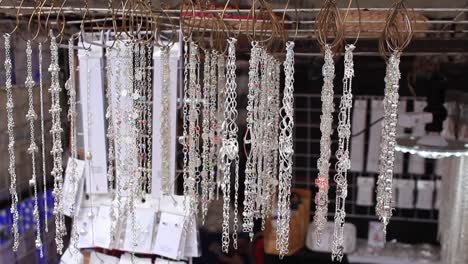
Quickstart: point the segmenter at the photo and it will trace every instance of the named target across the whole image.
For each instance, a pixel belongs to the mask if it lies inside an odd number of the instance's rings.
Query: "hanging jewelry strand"
[[[280,258],[283,258],[284,255],[288,253],[289,244],[290,216],[290,202],[293,159],[294,152],[293,139],[294,117],[294,46],[294,42],[288,42],[286,45],[286,60],[284,61],[285,85],[282,102],[280,130],[279,141],[279,159],[280,163],[279,172],[278,210],[276,247],[279,251]]]
[[[8,170],[10,175],[10,188],[9,188],[12,201],[10,211],[13,217],[13,221],[12,230],[14,240],[13,241],[13,251],[16,252],[19,246],[19,238],[18,225],[19,215],[17,205],[18,207],[17,181],[16,178],[16,170],[15,163],[16,165],[15,150],[15,136],[14,127],[15,127],[13,111],[14,105],[12,93],[12,66],[10,50],[10,41],[11,37],[10,34],[4,34],[5,44],[5,60],[4,64],[6,77],[6,82],[5,87],[7,100],[6,103],[8,138],[9,166]]]
[[[51,31],[50,47],[51,53],[51,63],[49,67],[49,71],[51,74],[51,86],[49,90],[51,97],[51,107],[50,112],[52,116],[52,127],[50,132],[52,136],[53,144],[51,152],[53,159],[53,169],[51,173],[54,178],[54,188],[53,192],[54,198],[54,210],[56,229],[55,239],[58,253],[62,255],[63,247],[63,237],[66,233],[66,229],[62,209],[62,203],[61,199],[63,183],[63,178],[62,155],[63,151],[61,138],[61,134],[63,130],[61,126],[60,115],[61,111],[60,102],[60,95],[61,89],[59,81],[59,76],[60,68],[58,62],[58,47],[55,36],[53,36]]]
[[[316,209],[314,220],[317,232],[317,243],[320,243],[320,237],[325,225],[327,221],[328,207],[329,173],[331,149],[331,136],[333,132],[332,128],[334,107],[333,99],[334,97],[333,86],[333,82],[335,75],[335,71],[332,51],[330,45],[325,45],[325,62],[322,71],[324,83],[322,89],[321,99],[322,101],[322,111],[320,127],[321,132],[320,147],[320,156],[317,163],[319,174],[314,184],[318,187],[318,192],[315,197]]]
[[[244,186],[245,184],[244,195],[243,230],[243,231],[249,233],[250,240],[253,240],[254,217],[255,211],[257,189],[256,184],[257,177],[256,170],[256,141],[254,128],[255,120],[254,109],[256,105],[256,95],[258,92],[260,79],[259,81],[259,77],[260,49],[257,42],[252,42],[251,55],[249,63],[249,79],[248,86],[249,90],[247,96],[248,100],[247,113],[247,129],[244,142],[245,145],[250,145],[250,149],[247,155]]]
[[[35,142],[35,127],[34,123],[37,119],[37,115],[34,109],[34,96],[33,89],[35,85],[32,75],[32,53],[31,42],[32,41],[28,40],[26,49],[27,65],[27,74],[26,78],[25,85],[28,91],[28,96],[29,108],[25,119],[29,121],[30,133],[30,145],[27,151],[31,155],[32,169],[32,176],[29,183],[33,188],[34,199],[34,203],[33,216],[36,227],[36,236],[35,245],[40,252],[41,259],[43,256],[40,223],[39,215],[38,194],[38,190],[36,170],[36,154],[38,151],[38,147]]]
[[[48,233],[48,213],[47,192],[47,183],[46,162],[45,147],[46,149],[45,140],[45,136],[44,113],[43,89],[43,79],[42,64],[43,60],[42,51],[42,43],[39,43],[38,48],[39,72],[39,76],[40,98],[40,110],[41,142],[42,169],[43,182],[43,186],[44,212],[44,220],[45,232]]]
[[[223,137],[222,148],[220,152],[222,156],[224,169],[223,172],[223,181],[222,185],[223,195],[223,208],[222,241],[222,251],[228,254],[230,241],[229,234],[230,236],[230,198],[231,190],[230,186],[231,182],[231,171],[233,162],[234,162],[235,192],[234,210],[233,243],[235,250],[237,247],[237,210],[238,172],[239,160],[237,135],[238,129],[236,122],[238,113],[236,108],[237,104],[236,79],[236,44],[237,40],[231,37],[228,41],[228,55],[226,67],[227,68],[226,77],[226,84],[224,120],[222,125]]]
[[[70,181],[72,185],[72,191],[62,195],[69,197],[71,204],[71,208],[70,212],[73,219],[73,224],[71,237],[71,241],[70,243],[75,250],[77,250],[77,244],[79,237],[78,228],[76,225],[76,221],[78,209],[74,207],[74,202],[76,195],[78,191],[78,180],[76,176],[76,172],[77,166],[76,159],[78,158],[77,139],[77,133],[76,120],[77,116],[76,109],[76,89],[75,74],[74,45],[73,40],[74,39],[70,38],[68,44],[68,49],[69,71],[70,75],[65,85],[65,87],[68,92],[69,98],[68,103],[69,107],[68,114],[68,118],[70,122],[70,136],[71,156],[73,159],[71,162],[71,177]]]
[[[339,140],[338,145],[338,149],[336,152],[336,156],[338,160],[335,166],[337,172],[334,177],[336,184],[336,200],[334,232],[332,244],[332,260],[337,260],[341,262],[344,254],[344,228],[346,212],[345,211],[345,203],[347,195],[347,173],[351,165],[349,157],[349,141],[351,133],[351,123],[352,95],[352,80],[354,75],[353,51],[356,47],[352,44],[345,47],[344,69],[343,86],[343,94],[341,98],[340,107],[338,118],[338,128],[337,128]]]
[[[392,192],[393,172],[395,157],[396,134],[396,130],[398,119],[399,81],[401,77],[399,69],[400,59],[400,53],[396,50],[390,57],[387,66],[385,81],[385,94],[383,102],[384,110],[384,114],[381,133],[381,141],[379,159],[379,174],[377,184],[377,198],[376,213],[384,225],[384,233],[386,233],[386,228],[392,215]]]

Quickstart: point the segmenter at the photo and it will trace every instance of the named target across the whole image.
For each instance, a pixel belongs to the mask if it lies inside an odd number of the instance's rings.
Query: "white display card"
[[[199,236],[196,221],[194,218],[192,221],[188,221],[188,227],[187,229],[185,243],[184,252],[183,256],[186,257],[200,257],[201,254],[199,246]]]
[[[95,222],[96,216],[98,212],[98,208],[94,207],[95,208],[87,207],[82,207],[77,218],[77,222],[76,226],[78,229],[79,235],[79,239],[77,244],[78,248],[90,248],[95,247],[94,241],[94,237],[95,231],[98,227]]]
[[[435,194],[436,197],[435,198],[434,208],[437,209],[441,208],[440,207],[441,199],[441,190],[442,182],[441,180],[437,180],[435,186],[436,189]]]
[[[374,204],[373,201],[374,189],[375,179],[372,177],[359,177],[357,178],[358,190],[356,204],[362,206],[371,206]]]
[[[93,251],[92,253],[91,251],[90,257],[89,264],[119,264],[120,259],[116,257],[108,255]]]
[[[85,163],[84,161],[72,158],[69,157],[65,173],[65,177],[63,185],[63,203],[62,203],[64,215],[71,217],[72,212],[72,206],[76,211],[74,212],[78,214],[81,206],[81,202],[83,195],[83,190],[84,180],[83,175],[85,167]],[[77,180],[76,189],[73,188],[72,179],[73,177]]]
[[[96,226],[100,227],[95,229],[94,242],[95,246],[102,248],[111,249],[111,220],[110,216],[111,208],[108,206],[100,206],[98,212],[95,222]]]
[[[180,249],[182,237],[182,233],[184,232],[184,227],[185,217],[178,215],[162,212],[154,247],[155,253],[161,256],[166,257],[173,259],[179,259],[180,253]]]
[[[107,167],[106,144],[104,106],[104,87],[102,67],[102,63],[103,51],[101,46],[90,45],[90,52],[81,49],[78,51],[79,65],[79,89],[81,112],[81,117],[83,124],[84,146],[86,155],[91,154],[92,160],[86,161],[87,165],[85,169],[86,189],[87,193],[108,193],[107,174]],[[92,94],[89,97],[87,92],[88,88]],[[88,85],[88,77],[89,79],[89,88]],[[91,120],[87,119],[91,116]],[[86,43],[84,45],[89,46]]]
[[[73,249],[70,247],[67,248],[67,249],[61,257],[60,260],[60,264],[82,264],[84,260],[84,257],[82,253],[78,250]]]
[[[405,179],[395,179],[394,181],[394,185],[398,190],[398,194],[396,202],[396,207],[401,208],[407,209],[411,209],[414,208],[414,196],[415,186],[416,188],[415,180]]]
[[[410,155],[409,159],[409,166],[408,171],[409,173],[418,174],[424,174],[425,170],[425,159],[421,157],[418,155]],[[423,136],[425,133],[425,129],[426,123],[421,119],[416,118],[414,126],[412,130],[412,136],[418,136],[416,137]],[[428,102],[424,101],[415,101],[414,104],[414,112],[417,113],[422,113]]]
[[[132,225],[132,217],[127,216],[125,237],[123,249],[126,251],[140,253],[151,253],[151,249],[153,234],[155,219],[155,210],[152,208],[147,208],[135,207],[135,223],[136,241],[137,245],[134,246],[134,237]]]
[[[119,264],[152,264],[152,263],[151,259],[147,258],[141,258],[133,256],[132,254],[126,253],[121,256]]]
[[[365,142],[365,133],[362,133],[359,135],[351,138],[351,152],[350,156],[351,162],[351,171],[364,171],[364,164]],[[355,100],[353,109],[352,124],[352,134],[354,135],[364,130],[366,125],[367,100]]]
[[[417,195],[416,208],[428,210],[433,209],[433,203],[434,195],[435,183],[434,181],[426,180],[418,180],[417,183]]]
[[[185,198],[184,196],[172,195],[165,195],[161,198],[160,207],[160,211],[163,212],[170,213],[178,215],[187,215],[188,213],[184,206]]]
[[[378,168],[379,160],[380,143],[381,133],[381,126],[382,122],[378,122],[379,123],[373,125],[369,130],[370,133],[369,136],[367,160],[366,171],[369,172],[379,172],[379,166]],[[383,107],[382,100],[373,99],[371,103],[371,112],[370,123],[374,123],[383,116]]]

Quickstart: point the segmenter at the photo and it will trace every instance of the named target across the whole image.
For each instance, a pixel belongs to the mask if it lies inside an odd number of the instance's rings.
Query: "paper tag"
[[[73,250],[69,247],[64,253],[61,258],[60,260],[60,264],[82,264],[84,260],[83,254],[78,250]]]
[[[127,253],[121,256],[119,264],[152,264],[152,263],[151,259],[144,258],[140,258],[133,256],[130,254]]]
[[[96,216],[98,212],[98,208],[85,208],[81,208],[80,212],[77,218],[77,222],[76,226],[78,229],[79,235],[79,239],[77,244],[78,248],[90,248],[95,246],[94,241],[94,235],[95,231],[98,227],[95,222]]]
[[[111,208],[108,206],[100,206],[98,212],[95,222],[95,225],[100,228],[95,228],[94,241],[95,246],[103,248],[110,249],[111,247],[111,220],[110,216]]]
[[[180,243],[182,238],[182,234],[184,230],[184,225],[185,217],[183,216],[162,212],[160,222],[158,229],[155,243],[154,248],[154,253],[166,257],[173,259],[179,259],[179,253]]]
[[[132,217],[127,216],[125,237],[123,249],[126,251],[142,253],[151,253],[151,248],[152,242],[155,217],[154,209],[150,208],[144,208],[136,207],[135,210],[135,223],[136,241],[137,245],[134,245],[134,238],[132,224]]]
[[[90,257],[89,264],[118,264],[120,260],[119,258],[112,256],[93,251],[92,253],[91,251]]]
[[[63,185],[63,211],[64,215],[71,217],[72,215],[72,206],[76,210],[80,209],[83,192],[83,187],[84,181],[83,174],[85,166],[85,162],[84,161],[72,158],[68,159],[67,167],[65,173],[65,177]],[[75,179],[76,183],[74,184],[72,183],[72,179]],[[79,213],[77,210],[75,213]]]

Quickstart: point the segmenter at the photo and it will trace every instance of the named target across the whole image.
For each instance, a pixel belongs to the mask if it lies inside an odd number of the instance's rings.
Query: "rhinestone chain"
[[[202,115],[203,113],[202,130],[202,138],[203,142],[201,155],[202,159],[201,184],[202,191],[201,198],[202,222],[204,224],[206,215],[208,211],[209,182],[209,173],[211,164],[210,155],[211,144],[210,135],[210,103],[211,82],[210,78],[211,66],[211,55],[209,51],[205,51],[205,56],[203,72],[204,81],[203,84],[203,108]]]

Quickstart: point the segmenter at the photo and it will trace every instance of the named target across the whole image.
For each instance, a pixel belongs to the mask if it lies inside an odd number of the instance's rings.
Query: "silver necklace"
[[[47,194],[47,183],[46,164],[45,147],[46,149],[45,140],[45,136],[44,113],[43,89],[43,80],[42,63],[43,59],[42,54],[42,43],[39,43],[38,48],[39,72],[39,76],[40,98],[40,109],[41,143],[41,148],[42,164],[43,186],[44,211],[48,213]],[[44,220],[45,232],[48,233],[48,214],[44,213]]]
[[[147,102],[145,105],[145,111],[146,122],[145,120],[147,135],[147,140],[146,144],[147,148],[147,167],[146,165],[147,173],[147,184],[146,188],[148,193],[151,193],[152,175],[152,115],[152,109],[151,105],[153,102],[153,98],[152,68],[152,58],[153,52],[152,54],[151,44],[147,44],[147,64],[148,66],[146,74],[146,80]]]
[[[70,164],[71,168],[71,177],[70,181],[72,184],[72,191],[64,194],[68,196],[70,201],[74,201],[76,194],[78,190],[78,180],[76,177],[76,170],[77,166],[76,159],[78,158],[77,139],[76,120],[77,116],[76,109],[76,91],[74,51],[74,46],[72,37],[70,38],[68,44],[68,49],[69,69],[70,75],[65,85],[65,87],[68,92],[69,97],[68,104],[69,105],[68,118],[70,122],[70,136],[71,156],[73,159]],[[78,211],[74,206],[73,202],[70,209],[70,212],[73,218],[73,224],[70,244],[72,245],[74,249],[77,249],[77,245],[79,237],[78,226],[76,225],[78,216],[77,211]]]
[[[46,149],[45,142],[45,138],[44,115],[44,88],[42,80],[42,43],[39,43],[38,51],[39,55],[39,93],[40,91],[39,99],[41,107],[41,144],[42,166],[42,179],[44,200],[44,212],[48,212],[49,211],[47,203],[47,176],[46,172],[47,170],[46,166],[45,147]],[[44,229],[46,233],[49,232],[49,218],[46,213],[44,215]]]
[[[5,44],[5,60],[4,64],[6,77],[6,81],[5,88],[7,96],[6,108],[7,114],[7,123],[9,143],[8,142],[9,161],[10,187],[9,187],[12,202],[10,210],[12,214],[13,218],[12,232],[14,237],[13,244],[13,251],[16,252],[19,246],[19,238],[18,225],[19,215],[17,207],[18,205],[18,201],[16,173],[15,162],[16,162],[14,144],[15,146],[15,138],[14,127],[15,125],[13,112],[14,104],[12,92],[12,66],[10,50],[11,49],[10,44],[10,34],[4,34]]]
[[[115,152],[115,140],[116,132],[114,126],[114,111],[113,98],[111,88],[111,84],[113,80],[113,75],[111,59],[112,59],[112,49],[107,47],[106,52],[106,74],[107,84],[105,94],[108,105],[106,109],[106,114],[105,116],[108,124],[107,133],[106,135],[108,140],[108,167],[107,176],[109,189],[112,190],[114,187],[114,178]]]
[[[231,170],[234,162],[235,189],[234,192],[234,212],[233,241],[234,248],[237,249],[237,238],[238,218],[237,220],[238,208],[237,202],[238,194],[238,184],[239,160],[237,135],[238,129],[236,122],[238,113],[236,108],[237,104],[236,100],[237,96],[236,87],[236,54],[235,45],[237,41],[234,37],[233,38],[228,39],[228,56],[226,68],[226,84],[224,120],[222,125],[223,129],[222,147],[220,151],[223,161],[223,166],[224,166],[222,187],[223,193],[223,213],[222,236],[222,251],[226,253],[229,251],[230,237],[229,238],[230,212],[230,198]]]
[[[288,42],[286,46],[286,60],[284,61],[285,83],[285,87],[282,101],[283,105],[281,111],[281,116],[279,142],[279,159],[280,163],[279,170],[278,210],[277,231],[277,236],[276,247],[278,248],[280,258],[287,254],[289,245],[290,202],[292,171],[293,162],[292,157],[294,152],[293,143],[294,111],[294,94],[294,42]]]
[[[338,120],[338,128],[337,128],[339,140],[338,145],[338,149],[336,152],[336,156],[338,160],[336,164],[336,173],[334,177],[337,186],[336,195],[336,203],[334,223],[334,233],[332,243],[332,260],[337,260],[341,262],[344,254],[344,228],[346,212],[345,211],[345,203],[347,195],[347,173],[351,165],[349,155],[349,141],[351,133],[351,121],[352,97],[352,80],[354,76],[353,50],[355,49],[355,45],[346,45],[345,50],[344,66],[343,89],[339,110]]]
[[[244,142],[246,146],[250,144],[250,150],[247,155],[244,186],[245,184],[244,196],[243,231],[248,233],[251,240],[253,239],[254,233],[253,233],[256,198],[257,193],[256,180],[257,176],[256,171],[256,151],[257,147],[256,143],[255,118],[254,112],[256,105],[256,99],[259,88],[259,73],[260,53],[260,49],[257,42],[252,42],[251,55],[249,63],[249,78],[248,87],[249,89],[247,99],[248,97],[247,116],[247,129]]]
[[[30,145],[27,151],[31,155],[32,169],[32,176],[29,182],[33,188],[34,196],[34,202],[33,217],[35,222],[36,228],[36,238],[35,243],[36,249],[40,250],[40,256],[43,257],[40,223],[39,215],[38,196],[38,191],[36,169],[36,154],[38,151],[38,147],[35,142],[35,125],[34,123],[37,118],[37,114],[34,110],[34,96],[33,89],[35,85],[32,75],[32,53],[31,42],[32,41],[28,40],[26,49],[27,65],[27,74],[26,78],[25,85],[28,91],[28,96],[29,108],[25,119],[29,121],[30,133]]]
[[[380,150],[379,159],[379,174],[377,184],[377,198],[376,213],[384,225],[384,231],[386,234],[386,228],[392,215],[392,204],[391,206],[392,196],[393,168],[395,159],[396,131],[398,116],[399,81],[401,77],[399,68],[400,60],[400,52],[396,51],[391,56],[387,64],[387,68],[385,80],[385,94],[383,102],[384,108],[384,117],[382,125]]]
[[[162,189],[161,187],[162,194],[166,195],[170,193],[171,184],[170,179],[170,132],[170,122],[168,113],[170,112],[170,100],[171,96],[170,83],[170,66],[169,62],[170,54],[170,47],[163,47],[161,50],[162,81],[161,102],[161,125],[160,129],[161,139],[161,152],[162,156],[161,167],[161,181]]]
[[[329,175],[331,149],[331,136],[333,132],[332,126],[333,120],[334,105],[333,100],[334,96],[333,87],[333,82],[335,75],[335,70],[332,51],[329,45],[325,45],[325,62],[322,70],[324,83],[323,85],[321,97],[322,103],[322,111],[320,127],[321,132],[320,147],[320,156],[317,165],[319,172],[315,184],[318,188],[318,192],[315,199],[316,205],[316,210],[314,218],[314,223],[316,227],[317,235],[317,242],[319,245],[321,233],[327,221],[328,205]]]
[[[215,50],[211,54],[210,78],[211,84],[210,89],[210,103],[209,101],[210,108],[209,112],[210,122],[209,130],[210,150],[209,158],[210,162],[209,172],[208,189],[208,201],[210,202],[214,199],[215,177],[215,170],[217,155],[216,149],[216,145],[217,121],[217,106],[216,108],[217,100],[217,85],[218,87],[217,78],[217,74],[218,54]]]
[[[58,47],[55,36],[54,37],[51,32],[51,42],[50,46],[51,54],[51,63],[49,67],[49,71],[51,74],[51,85],[49,92],[51,95],[51,107],[50,112],[52,116],[52,127],[50,131],[52,136],[53,144],[51,153],[53,157],[53,169],[51,173],[54,178],[54,188],[53,192],[54,196],[54,210],[56,229],[56,235],[55,239],[58,253],[62,255],[63,247],[63,236],[65,236],[66,232],[64,217],[62,210],[62,203],[61,198],[63,186],[63,174],[62,155],[63,151],[61,138],[61,134],[63,130],[61,126],[60,116],[61,112],[60,101],[60,95],[61,89],[59,81],[59,76],[60,68],[58,62]]]
[[[201,155],[202,159],[201,184],[202,191],[201,198],[202,222],[204,225],[205,217],[208,211],[209,183],[209,173],[211,164],[210,155],[211,144],[210,137],[210,102],[211,82],[210,78],[211,66],[211,56],[210,52],[206,50],[205,52],[205,56],[203,74],[204,79],[203,84],[203,108],[202,115],[203,113],[202,130],[202,138],[203,142]]]
[[[217,102],[218,100],[217,115],[217,125],[216,130],[217,136],[222,143],[223,131],[222,125],[224,121],[225,97],[225,62],[224,54],[220,53],[217,58],[218,72],[218,79],[217,77],[218,85],[218,95]],[[221,144],[217,144],[217,150],[216,148],[217,157],[217,161],[218,167],[217,165],[216,182],[216,199],[219,200],[219,191],[222,184],[223,173],[224,169],[224,158],[221,152]]]

